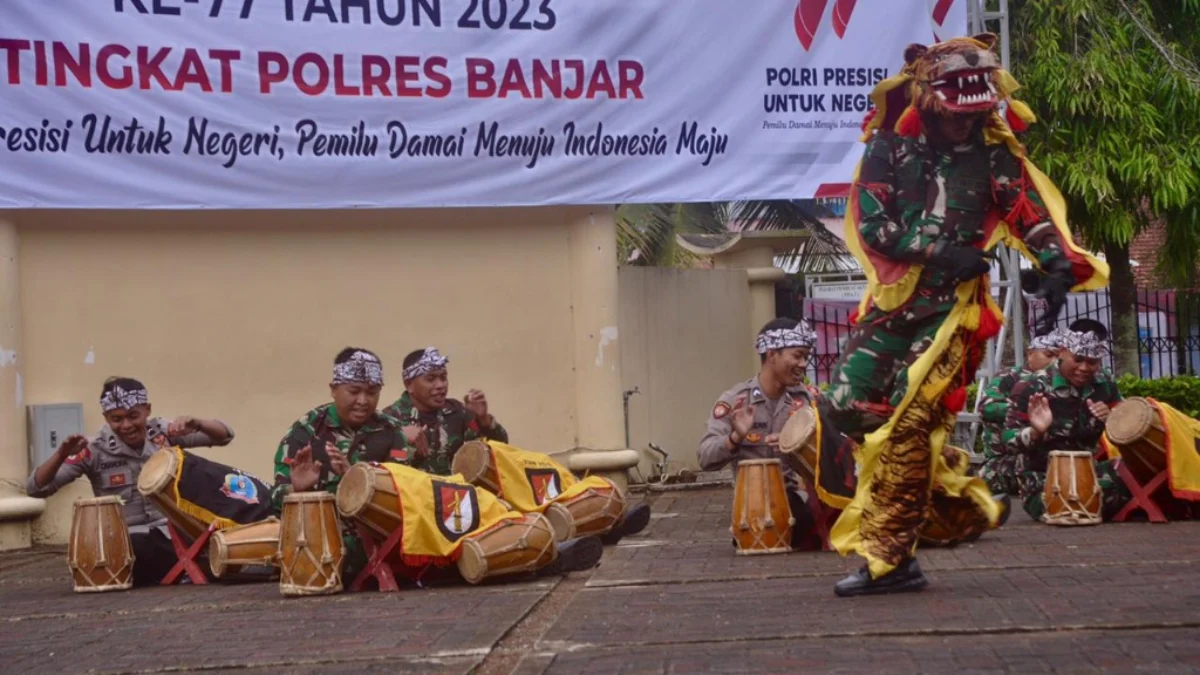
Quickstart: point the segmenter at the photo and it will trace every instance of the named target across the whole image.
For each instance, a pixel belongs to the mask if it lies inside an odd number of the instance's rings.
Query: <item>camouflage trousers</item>
[[[1018,457],[1010,454],[1005,454],[999,451],[1003,447],[1000,438],[1000,431],[989,425],[985,424],[982,429],[982,442],[984,459],[978,471],[978,475],[986,482],[994,494],[999,495],[1004,494],[1015,495],[1020,493],[1019,475],[1022,471]]]
[[[891,410],[903,400],[907,392],[907,371],[930,347],[937,332],[957,302],[954,289],[919,289],[910,300],[896,310],[888,312],[873,308],[859,318],[844,347],[840,358],[832,374],[829,391],[830,417],[838,430],[860,442],[865,435],[878,428],[887,421]]]
[[[1129,491],[1118,475],[1114,461],[1098,461],[1095,465],[1098,483],[1102,494],[1101,514],[1104,521],[1110,521],[1131,498]],[[1046,509],[1043,499],[1043,490],[1046,479],[1046,473],[1030,470],[1019,473],[1018,480],[1023,501],[1023,508],[1031,518],[1039,522]]]

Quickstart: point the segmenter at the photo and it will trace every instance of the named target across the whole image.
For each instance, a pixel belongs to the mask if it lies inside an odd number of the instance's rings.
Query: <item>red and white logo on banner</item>
[[[805,51],[810,50],[831,0],[799,0],[794,15],[794,26],[797,37]],[[849,25],[857,0],[834,0],[830,21],[838,38],[842,40]],[[934,40],[940,42],[942,29],[950,9],[957,0],[927,0]]]

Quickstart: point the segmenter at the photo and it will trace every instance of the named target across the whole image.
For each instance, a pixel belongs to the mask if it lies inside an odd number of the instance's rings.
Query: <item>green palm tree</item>
[[[828,231],[818,216],[832,217],[833,213],[811,200],[792,201],[776,200],[700,203],[648,204],[628,204],[618,207],[616,216],[619,261],[623,265],[690,267],[697,263],[697,257],[678,245],[676,236],[682,234],[715,234],[747,231],[802,230],[811,234],[797,248],[784,255],[780,261],[783,267],[802,273],[832,272],[854,270],[856,266],[840,239]]]

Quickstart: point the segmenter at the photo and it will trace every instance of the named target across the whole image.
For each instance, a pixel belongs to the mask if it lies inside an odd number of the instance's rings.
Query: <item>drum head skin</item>
[[[796,410],[788,419],[780,433],[779,438],[780,449],[786,452],[793,452],[808,442],[815,430],[815,418],[811,408],[804,406]]]
[[[1135,442],[1144,436],[1146,432],[1153,424],[1157,416],[1157,411],[1146,399],[1139,397],[1131,397],[1120,404],[1111,412],[1105,426],[1109,439],[1116,444],[1123,445]]]
[[[374,475],[369,465],[365,464],[357,464],[352,466],[343,476],[338,486],[336,496],[336,504],[339,514],[347,518],[351,518],[361,513],[372,500],[375,490],[375,482]]]
[[[157,450],[143,465],[137,481],[138,491],[144,496],[155,494],[164,489],[176,475],[178,459],[175,448],[170,447]]]
[[[468,441],[461,446],[454,456],[451,469],[452,473],[462,475],[466,481],[473,484],[485,474],[491,459],[489,446],[485,442],[479,441]]]

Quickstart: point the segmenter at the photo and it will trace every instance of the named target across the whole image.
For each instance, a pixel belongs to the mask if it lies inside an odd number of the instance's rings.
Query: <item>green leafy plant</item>
[[[1030,105],[1039,119],[1022,137],[1034,161],[1057,183],[1067,201],[1071,225],[1091,247],[1102,249],[1111,268],[1110,295],[1113,307],[1134,307],[1135,286],[1129,252],[1129,241],[1158,218],[1166,225],[1167,244],[1158,253],[1157,268],[1167,282],[1181,287],[1194,282],[1200,243],[1200,124],[1200,6],[1200,0],[1012,0],[1012,70],[1023,86],[1018,96]],[[1136,314],[1114,311],[1115,371],[1124,374],[1138,372]]]
[[[1151,398],[1163,402],[1193,418],[1200,418],[1200,377],[1192,376],[1184,376],[1146,380],[1127,375],[1118,378],[1118,387],[1123,397],[1127,398],[1135,396]]]

